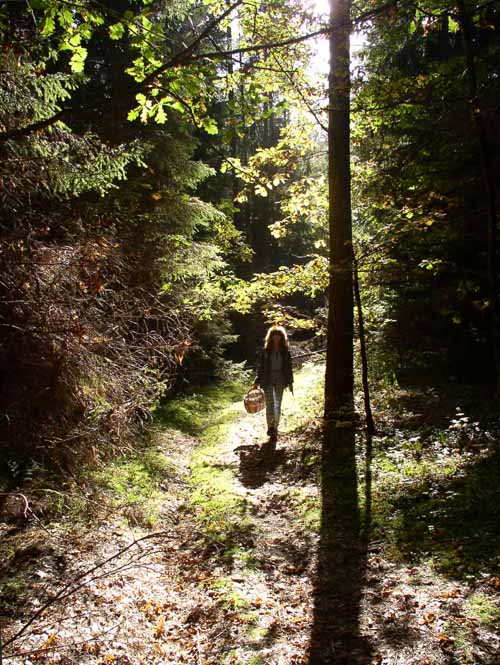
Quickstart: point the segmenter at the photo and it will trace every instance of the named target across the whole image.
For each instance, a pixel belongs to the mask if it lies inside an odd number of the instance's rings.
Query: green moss
[[[254,654],[256,655],[249,656],[251,657],[247,660],[245,665],[264,665],[265,662],[263,656],[259,654]]]
[[[497,630],[498,624],[500,620],[500,607],[485,595],[480,593],[473,593],[465,603],[462,610],[466,617],[480,623],[482,627],[493,631]],[[445,630],[447,634],[453,636],[455,648],[461,652],[462,656],[462,662],[467,663],[476,663],[474,651],[477,644],[477,626],[466,623],[459,625],[454,621],[446,624]]]
[[[253,626],[248,629],[247,634],[250,639],[251,640],[256,642],[261,641],[266,637],[269,632],[267,628],[257,626]]]
[[[212,539],[224,544],[228,547],[235,543],[241,543],[248,539],[254,527],[248,512],[248,505],[245,493],[237,488],[232,467],[223,467],[219,462],[220,444],[225,438],[232,422],[238,417],[241,406],[230,404],[218,412],[217,422],[208,427],[201,436],[201,445],[193,452],[189,482],[191,489],[191,502],[196,506],[198,519],[207,535]]]
[[[223,382],[204,387],[189,395],[169,402],[157,408],[154,414],[156,424],[162,427],[171,427],[193,435],[198,435],[206,428],[207,424],[211,425],[217,423],[221,424],[227,419],[223,416],[219,421],[220,412],[225,410],[229,404],[241,403],[248,386],[241,382]]]
[[[493,624],[500,620],[500,607],[485,595],[480,593],[476,593],[471,596],[468,599],[465,606],[465,614],[470,617],[478,620],[482,624],[486,626]]]
[[[291,489],[290,494],[291,504],[294,508],[303,526],[308,530],[315,532],[319,532],[321,521],[321,504],[319,496],[308,492],[307,488],[298,487]]]
[[[111,505],[121,510],[130,524],[151,528],[155,526],[159,520],[164,496],[161,486],[165,479],[175,473],[175,467],[167,458],[160,449],[150,448],[132,457],[123,457],[112,462],[95,476],[95,480],[108,492]]]
[[[7,606],[12,606],[17,605],[27,588],[26,573],[19,572],[0,585],[0,604]]]
[[[251,606],[250,603],[235,586],[231,578],[223,577],[213,581],[201,584],[204,587],[210,587],[218,592],[218,602],[226,610],[241,612],[240,621],[248,623],[245,619],[247,614],[253,614],[253,612],[249,612]],[[252,618],[251,623],[255,620]]]
[[[222,556],[224,562],[239,570],[243,574],[255,571],[258,567],[258,562],[252,549],[248,548],[248,549],[236,543],[235,545],[231,546],[225,550]]]
[[[255,526],[249,516],[245,493],[237,489],[234,479],[234,469],[220,464],[220,449],[228,434],[229,429],[242,413],[242,399],[247,387],[239,382],[233,383],[227,382],[206,387],[196,393],[172,402],[163,407],[157,414],[157,422],[163,426],[177,427],[183,431],[198,436],[200,444],[194,451],[191,459],[189,483],[190,489],[190,500],[196,509],[197,518],[205,533],[209,538],[225,545],[228,551],[233,545],[244,542]]]

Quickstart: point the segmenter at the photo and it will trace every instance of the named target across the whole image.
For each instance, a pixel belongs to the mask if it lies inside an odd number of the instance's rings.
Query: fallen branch
[[[16,657],[42,654],[49,651],[60,650],[84,644],[101,639],[103,635],[105,635],[115,629],[124,622],[120,621],[98,635],[82,640],[78,641],[52,645],[47,647],[17,652],[9,656],[9,658]],[[1,665],[1,659],[0,664]]]
[[[152,533],[135,540],[131,543],[103,561],[98,563],[89,569],[79,575],[64,586],[51,598],[43,604],[21,628],[16,633],[3,643],[3,649],[21,637],[26,631],[36,620],[40,616],[50,607],[57,602],[73,594],[90,581],[90,580],[74,586],[78,582],[94,572],[108,563],[118,558],[133,547],[138,546],[142,542],[155,538],[164,537],[172,537],[169,532],[163,531]]]
[[[293,360],[304,357],[310,356],[315,354],[322,353],[326,352],[326,348],[322,348],[324,349],[321,349],[305,353],[294,356],[292,356],[292,360]]]

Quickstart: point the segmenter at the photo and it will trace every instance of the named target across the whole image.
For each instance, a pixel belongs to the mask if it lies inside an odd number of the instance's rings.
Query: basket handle
[[[251,387],[247,392],[247,396],[251,396],[252,394],[261,395],[264,391],[259,387],[255,388]]]

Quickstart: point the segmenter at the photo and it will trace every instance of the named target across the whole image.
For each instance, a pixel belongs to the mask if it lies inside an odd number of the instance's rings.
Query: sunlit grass
[[[165,497],[161,486],[165,479],[175,473],[175,467],[160,448],[149,448],[131,457],[122,457],[112,462],[95,474],[94,478],[96,483],[102,487],[106,495],[110,507],[115,507],[118,513],[124,516],[130,525],[151,528],[157,524],[160,518],[162,505]]]
[[[303,426],[322,415],[323,406],[324,375],[325,371],[323,362],[311,361],[303,365],[300,369],[295,371],[296,376],[293,396],[289,390],[285,390],[282,407],[282,415],[281,430],[288,433],[299,427]]]

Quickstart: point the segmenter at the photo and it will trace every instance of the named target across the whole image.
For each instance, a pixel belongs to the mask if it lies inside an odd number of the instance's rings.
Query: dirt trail
[[[289,434],[282,434],[274,447],[265,438],[264,416],[242,416],[230,429],[225,442],[220,451],[220,462],[233,470],[235,490],[245,497],[255,526],[251,551],[251,563],[241,576],[236,569],[230,577],[239,594],[258,610],[258,617],[250,629],[239,630],[235,640],[240,662],[246,662],[256,653],[254,662],[284,664],[305,662],[312,617],[312,582],[314,567],[314,554],[317,537],[312,529],[305,528],[301,508],[304,498],[317,496],[317,489],[310,478],[306,480],[297,476],[297,464],[302,452],[299,441]]]
[[[229,426],[226,419],[204,457],[205,441],[170,428],[158,432],[157,445],[176,468],[165,480],[164,500],[155,532],[129,527],[114,512],[84,532],[59,523],[42,527],[34,522],[23,534],[23,547],[16,552],[18,566],[25,566],[28,592],[22,614],[14,623],[9,616],[0,616],[4,631],[4,664],[151,665],[185,663],[191,665],[306,665],[313,620],[313,589],[319,533],[318,463],[320,440],[318,431],[307,429],[315,400],[318,370],[300,373],[297,398],[286,395],[281,435],[275,447],[266,442],[264,414],[247,415],[241,406],[231,408]],[[356,639],[370,644],[370,657],[352,651],[347,659],[321,661],[357,665],[497,665],[500,643],[493,618],[481,619],[481,613],[495,617],[494,576],[468,584],[440,574],[424,561],[411,563],[390,556],[381,540],[369,544]],[[226,492],[238,509],[233,515],[223,515],[224,529],[234,521],[235,531],[226,541],[209,536],[199,503],[194,500],[193,464],[208,475],[222,473],[221,496]],[[63,595],[11,642],[13,634],[58,593]],[[16,527],[1,525],[5,541],[15,537]],[[96,565],[121,551],[121,555],[90,572]],[[204,489],[208,502],[219,486]]]
[[[42,530],[34,523],[25,535],[26,546],[16,556],[26,558],[29,592],[20,618],[13,623],[5,617],[3,664],[14,665],[37,663],[125,664],[186,663],[209,665],[228,663],[263,663],[288,664],[304,662],[311,613],[309,568],[314,537],[312,531],[304,530],[290,494],[290,482],[298,482],[289,472],[295,468],[290,436],[283,436],[273,449],[262,436],[264,415],[250,416],[241,411],[219,442],[217,459],[210,464],[232,470],[233,491],[243,498],[252,534],[227,554],[203,534],[190,499],[189,477],[191,453],[201,445],[197,440],[172,429],[159,434],[158,442],[167,458],[176,462],[177,474],[169,480],[160,522],[154,533],[125,527],[122,520],[112,515],[79,536],[57,524]],[[62,596],[23,630],[23,625],[57,595]],[[13,531],[5,524],[2,535],[8,539]],[[107,564],[99,565],[122,550],[127,550]]]

